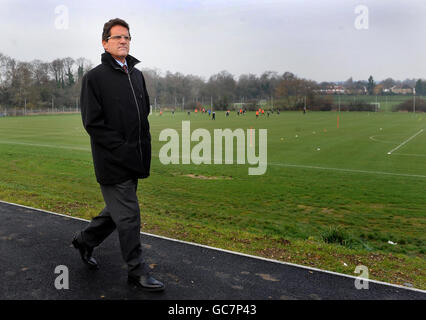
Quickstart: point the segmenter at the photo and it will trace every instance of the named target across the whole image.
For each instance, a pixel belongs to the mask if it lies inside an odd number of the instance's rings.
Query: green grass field
[[[426,289],[425,255],[426,245],[426,132],[419,132],[426,127],[426,114],[341,112],[338,129],[336,112],[286,112],[256,119],[253,112],[239,117],[233,112],[229,118],[219,111],[214,122],[205,115],[177,113],[173,118],[168,111],[161,116],[154,114],[150,116],[153,151],[151,177],[140,182],[139,193],[143,227],[143,231],[232,250],[353,275],[356,265],[368,266],[370,278],[399,284],[410,283],[418,288]],[[79,114],[0,118],[0,199],[88,219],[98,214],[103,207],[100,189],[95,180],[88,135],[84,131]],[[268,129],[268,168],[264,175],[248,176],[250,165],[195,165],[162,165],[157,157],[164,142],[159,141],[160,130],[171,127],[180,133],[182,120],[191,120],[191,132],[197,128],[207,128],[213,134],[213,128]],[[406,142],[389,155],[389,151]]]

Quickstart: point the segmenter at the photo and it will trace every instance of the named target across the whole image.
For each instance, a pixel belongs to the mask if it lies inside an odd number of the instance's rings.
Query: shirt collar
[[[124,64],[120,61],[114,58],[116,62],[121,66],[119,67],[123,67],[123,65],[127,65],[125,66],[128,67],[126,59],[125,60]]]

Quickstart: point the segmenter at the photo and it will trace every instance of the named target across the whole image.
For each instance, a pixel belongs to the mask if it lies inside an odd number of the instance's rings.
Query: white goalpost
[[[380,109],[380,103],[376,102],[374,103],[370,103],[371,105],[375,105],[375,112],[378,112]]]

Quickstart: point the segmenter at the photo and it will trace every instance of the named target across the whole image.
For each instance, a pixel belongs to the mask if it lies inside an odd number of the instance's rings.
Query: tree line
[[[426,81],[421,79],[418,79],[415,86],[416,95],[426,95]]]
[[[0,53],[0,109],[19,108],[27,107],[27,110],[38,109],[46,109],[64,107],[70,108],[76,106],[80,92],[81,80],[83,76],[92,66],[91,62],[84,58],[73,59],[69,57],[46,62],[39,60],[34,60],[30,62],[23,62],[4,55]]]
[[[355,81],[351,78],[343,82],[318,82],[300,77],[290,72],[279,73],[274,71],[265,71],[259,76],[255,74],[242,74],[237,78],[225,70],[211,76],[206,80],[199,76],[167,71],[164,74],[157,69],[143,69],[152,105],[161,108],[180,110],[191,110],[198,106],[211,106],[216,110],[222,110],[236,108],[243,106],[247,109],[256,109],[261,101],[267,101],[269,107],[293,110],[300,109],[307,105],[318,110],[329,110],[333,102],[332,97],[321,95],[321,89],[326,89],[332,86],[341,85],[350,92],[358,93],[365,89],[365,94],[380,94],[378,89],[389,88],[396,85],[404,85],[416,88],[417,93],[426,93],[426,82],[422,80],[408,79],[403,82],[389,78],[376,83],[371,75],[368,80]],[[84,58],[73,59],[69,57],[56,59],[50,62],[35,60],[28,62],[23,62],[4,55],[0,53],[0,110],[11,108],[41,109],[60,108],[78,108],[81,80],[84,74],[93,67],[92,63]]]

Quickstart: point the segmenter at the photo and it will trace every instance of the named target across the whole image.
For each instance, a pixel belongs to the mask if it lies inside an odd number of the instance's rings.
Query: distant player
[[[215,113],[213,110],[212,115],[212,120],[215,120]]]
[[[260,117],[259,116],[259,111],[256,111],[256,118]]]

